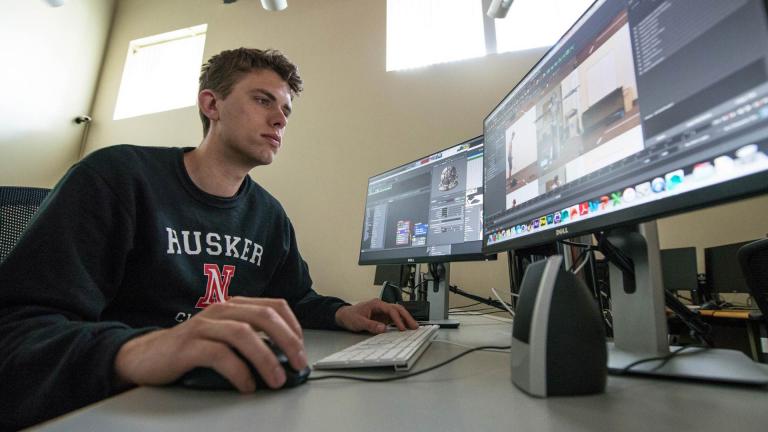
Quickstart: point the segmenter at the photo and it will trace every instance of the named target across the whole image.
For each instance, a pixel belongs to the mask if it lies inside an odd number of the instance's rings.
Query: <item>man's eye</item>
[[[264,98],[258,97],[254,99],[258,102],[256,103],[258,103],[264,106],[268,106],[271,104],[271,100]]]

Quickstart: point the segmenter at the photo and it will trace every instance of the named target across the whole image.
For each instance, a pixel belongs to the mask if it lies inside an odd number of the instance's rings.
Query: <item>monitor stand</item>
[[[625,280],[622,271],[611,263],[609,267],[614,340],[608,343],[609,372],[620,373],[633,362],[649,358],[666,356],[671,352],[667,337],[667,321],[663,289],[657,227],[654,221],[611,231],[608,235],[609,241],[634,262],[635,284]],[[724,349],[688,348],[666,361],[658,360],[638,364],[625,372],[631,374],[757,385],[768,385],[768,368],[752,361],[740,351]],[[679,347],[671,347],[673,351]]]
[[[459,321],[448,318],[449,300],[449,263],[438,263],[434,264],[428,264],[434,268],[437,277],[437,281],[435,278],[427,280],[427,296],[426,298],[429,303],[429,320],[420,322],[420,324],[433,324],[438,325],[442,328],[455,328],[459,326]]]

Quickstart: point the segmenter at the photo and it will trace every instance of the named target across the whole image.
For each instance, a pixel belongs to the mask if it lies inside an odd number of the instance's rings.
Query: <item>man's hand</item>
[[[393,324],[397,326],[400,331],[418,328],[418,324],[406,309],[401,305],[388,303],[384,302],[379,299],[374,299],[349,306],[343,306],[337,310],[335,317],[336,323],[340,326],[348,330],[357,332],[364,331],[375,334],[382,333],[386,330],[386,324]]]
[[[185,373],[195,367],[211,367],[226,377],[240,392],[251,392],[256,388],[248,366],[231,349],[236,349],[256,367],[259,373],[272,388],[278,388],[286,381],[285,373],[275,356],[259,335],[259,331],[265,332],[285,353],[293,367],[298,370],[307,366],[301,327],[286,302],[281,299],[234,297],[224,303],[212,304],[189,320],[172,328],[155,331],[130,340],[121,347],[115,359],[115,374],[119,382],[140,385],[159,385],[173,382]]]

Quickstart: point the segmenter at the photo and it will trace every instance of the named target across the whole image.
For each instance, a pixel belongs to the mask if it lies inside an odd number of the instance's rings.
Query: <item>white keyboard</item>
[[[432,339],[437,335],[438,325],[424,325],[415,330],[400,331],[396,329],[374,336],[324,358],[314,363],[314,368],[323,369],[381,367],[388,367],[393,366],[397,371],[409,370],[428,347]]]

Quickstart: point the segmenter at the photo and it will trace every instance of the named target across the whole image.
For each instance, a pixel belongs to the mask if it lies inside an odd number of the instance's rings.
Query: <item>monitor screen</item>
[[[748,241],[706,248],[704,249],[705,261],[705,270],[708,284],[711,291],[718,293],[750,293],[747,283],[739,262],[737,253],[740,248],[745,245],[752,242]]]
[[[663,282],[664,289],[672,292],[683,291],[693,291],[697,290],[698,280],[696,247],[683,247],[685,248],[662,249],[660,252]]]
[[[768,31],[765,0],[598,0],[491,112],[484,121],[485,151],[484,176],[484,251],[493,252],[524,247],[657,217],[765,192],[768,181]]]
[[[359,264],[397,264],[475,260],[488,259],[482,253],[483,188],[482,179],[483,155],[483,137],[478,137],[371,177],[368,183],[359,260]]]

